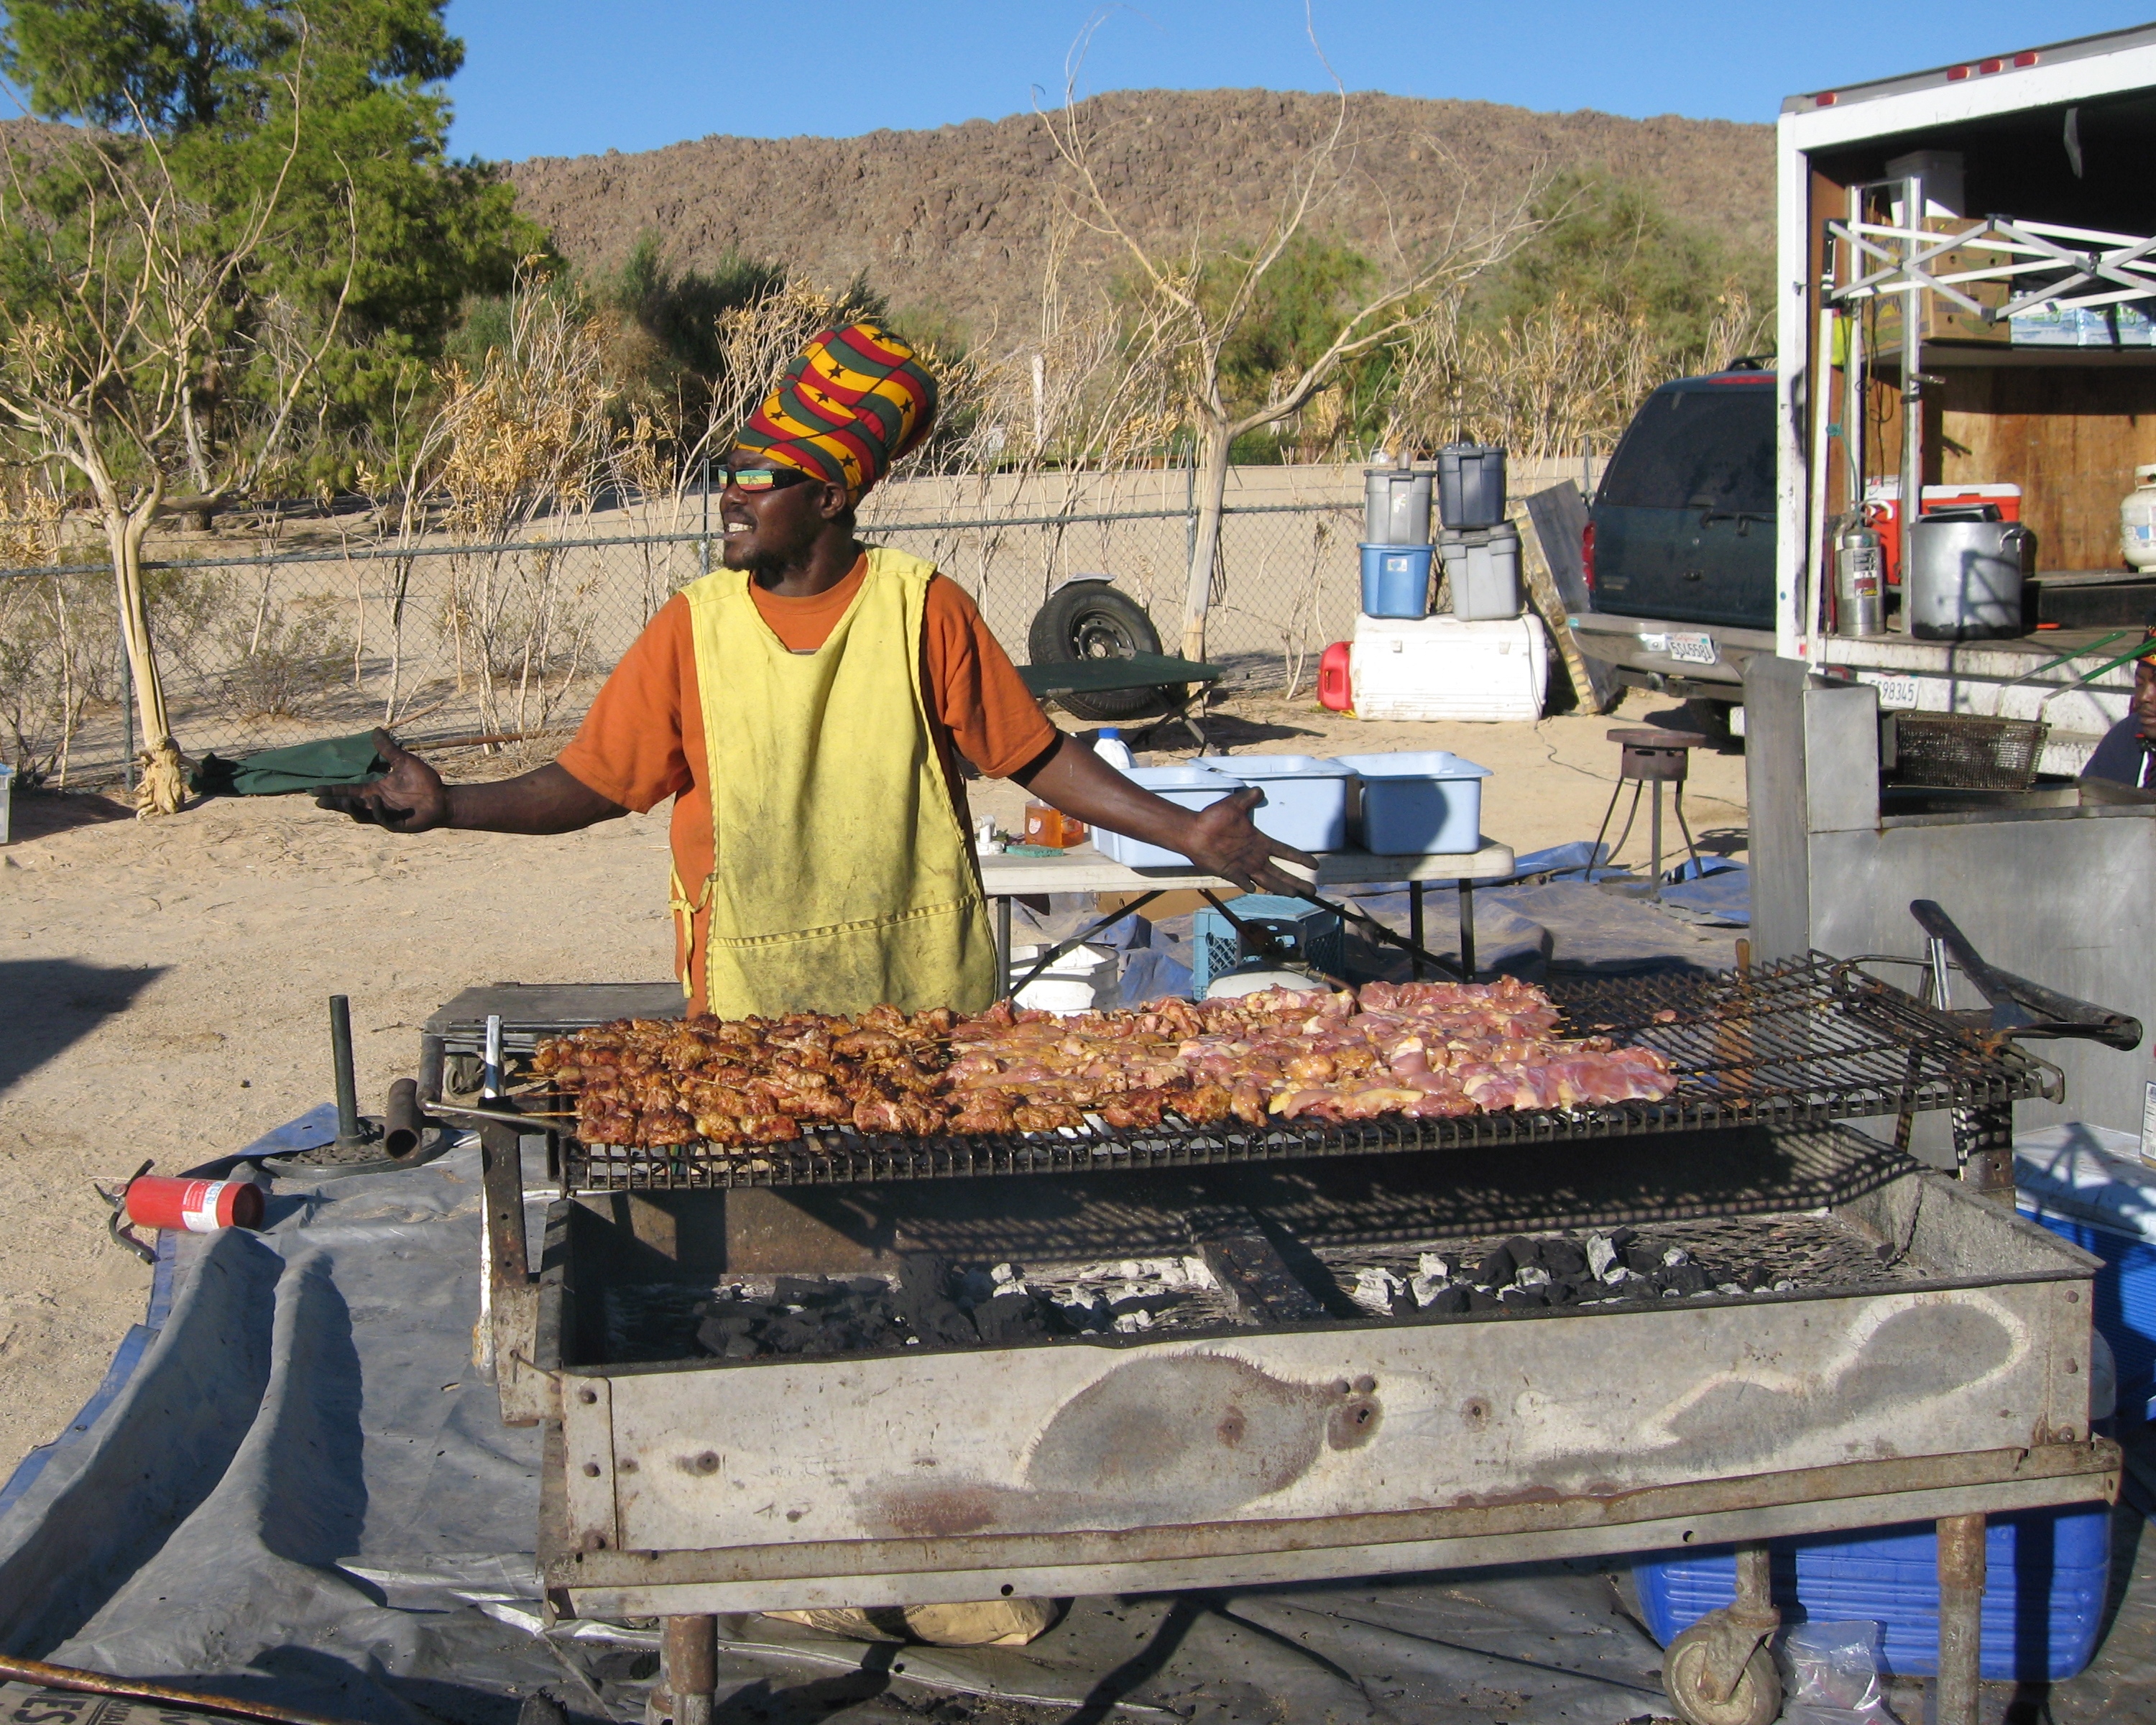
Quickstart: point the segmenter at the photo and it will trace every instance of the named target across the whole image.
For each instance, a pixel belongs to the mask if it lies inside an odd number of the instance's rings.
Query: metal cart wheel
[[[1782,1687],[1770,1650],[1763,1643],[1753,1651],[1727,1698],[1718,1702],[1708,1699],[1707,1673],[1712,1649],[1720,1633],[1717,1627],[1702,1622],[1677,1635],[1666,1649],[1663,1667],[1665,1688],[1674,1706],[1690,1725],[1770,1725],[1782,1709]]]

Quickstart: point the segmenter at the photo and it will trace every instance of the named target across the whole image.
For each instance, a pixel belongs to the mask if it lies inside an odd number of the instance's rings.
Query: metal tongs
[[[1988,963],[1936,901],[1919,899],[1910,903],[1911,913],[1928,937],[1934,1003],[1941,1011],[1974,1029],[2015,1039],[2087,1039],[2127,1052],[2136,1049],[2143,1040],[2143,1027],[2138,1019],[2066,996]],[[1947,1008],[1949,957],[1985,999],[1989,1010],[1958,1011]]]

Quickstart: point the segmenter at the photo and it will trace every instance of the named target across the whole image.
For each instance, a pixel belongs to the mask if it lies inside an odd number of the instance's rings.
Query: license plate
[[[1667,655],[1678,662],[1709,665],[1717,664],[1717,651],[1712,637],[1705,632],[1671,632],[1668,637]]]
[[[1880,706],[1884,711],[1913,710],[1917,705],[1917,681],[1914,675],[1859,672],[1857,680],[1870,684],[1878,690]]]

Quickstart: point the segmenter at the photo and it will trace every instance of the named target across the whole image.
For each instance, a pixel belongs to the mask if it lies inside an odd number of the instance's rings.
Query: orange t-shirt
[[[618,803],[642,814],[674,795],[670,839],[675,872],[693,896],[714,865],[713,828],[690,619],[686,600],[677,593],[656,614],[608,677],[558,763],[582,784]],[[922,635],[924,685],[934,737],[962,828],[968,824],[967,807],[953,750],[988,777],[1009,777],[1040,756],[1059,735],[966,594],[949,579],[937,575],[926,588]],[[819,648],[853,601],[866,573],[864,557],[844,580],[822,593],[802,598],[775,595],[752,582],[748,591],[762,619],[788,650],[808,653]]]

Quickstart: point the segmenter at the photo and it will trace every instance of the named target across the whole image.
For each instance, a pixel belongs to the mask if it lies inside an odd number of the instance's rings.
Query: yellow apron
[[[969,835],[962,829],[935,746],[922,681],[924,600],[933,565],[888,548],[870,547],[862,588],[826,641],[814,655],[790,653],[755,609],[746,572],[717,570],[687,587],[714,829],[714,868],[692,898],[676,874],[670,898],[681,931],[685,992],[702,972],[709,1010],[726,1018],[808,1009],[852,1014],[885,1002],[909,1011],[941,1005],[978,1011],[996,996],[993,943]],[[708,927],[698,942],[693,919],[709,906]]]

